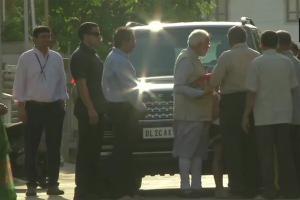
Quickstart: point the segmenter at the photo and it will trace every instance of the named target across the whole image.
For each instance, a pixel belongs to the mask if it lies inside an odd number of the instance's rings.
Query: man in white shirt
[[[263,55],[259,56],[253,61],[248,73],[246,81],[246,86],[249,91],[247,97],[246,109],[243,118],[243,128],[247,131],[249,127],[249,116],[253,109],[254,115],[255,127],[258,151],[261,170],[262,183],[263,187],[262,197],[268,199],[272,199],[276,197],[277,193],[275,185],[274,168],[274,145],[275,145],[279,168],[279,181],[280,193],[286,198],[293,198],[297,196],[298,190],[296,176],[295,166],[293,161],[290,138],[290,124],[292,121],[293,108],[292,99],[292,90],[297,87],[298,83],[295,75],[295,71],[292,63],[288,58],[276,52],[278,38],[275,32],[271,31],[265,31],[261,37],[261,43],[263,51]]]
[[[291,131],[291,138],[292,146],[296,167],[298,182],[299,184],[300,182],[300,129],[300,86],[298,85],[293,91],[293,117]],[[288,32],[283,30],[280,30],[276,32],[278,37],[278,46],[277,51],[282,54],[286,56],[292,61],[294,65],[295,71],[297,78],[299,84],[300,82],[300,61],[294,56],[292,51],[291,48],[292,43],[291,36]]]
[[[213,71],[210,83],[214,88],[220,88],[221,95],[220,106],[220,130],[222,134],[225,161],[227,166],[230,183],[230,193],[235,196],[251,197],[257,193],[257,187],[256,164],[257,162],[255,148],[255,140],[253,134],[246,135],[242,129],[241,122],[245,106],[247,90],[245,86],[246,75],[253,59],[260,55],[258,52],[248,47],[247,42],[247,34],[243,27],[239,26],[234,26],[228,30],[228,39],[231,49],[221,54]]]
[[[27,179],[27,196],[36,196],[37,178],[37,171],[36,166],[37,156],[37,152],[43,130],[45,131],[46,137],[48,164],[48,186],[47,195],[62,195],[64,192],[58,188],[58,183],[60,159],[60,151],[63,123],[65,111],[65,101],[68,97],[66,86],[66,77],[64,69],[63,59],[59,53],[49,49],[51,42],[51,36],[50,29],[45,26],[39,26],[33,29],[33,37],[34,47],[21,55],[18,62],[13,89],[13,99],[18,103],[20,119],[26,124],[25,143],[25,168]]]
[[[133,50],[135,46],[135,38],[133,32],[129,28],[121,27],[116,30],[114,36],[114,47],[107,57],[104,64],[104,69],[102,79],[102,87],[105,99],[108,101],[108,114],[112,123],[113,131],[115,138],[115,143],[110,166],[112,182],[113,182],[113,192],[115,197],[128,199],[136,192],[134,189],[134,177],[135,177],[132,160],[132,152],[137,138],[138,124],[137,113],[145,111],[145,106],[138,97],[137,80],[135,70],[129,59],[129,55]]]

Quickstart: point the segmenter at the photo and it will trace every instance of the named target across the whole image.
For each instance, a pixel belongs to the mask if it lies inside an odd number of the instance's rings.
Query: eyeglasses
[[[101,36],[100,32],[89,32],[86,34],[92,35],[96,37],[97,37]]]

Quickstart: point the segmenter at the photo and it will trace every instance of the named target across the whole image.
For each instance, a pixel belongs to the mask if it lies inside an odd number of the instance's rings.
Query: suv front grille
[[[173,117],[173,98],[172,91],[167,91],[169,92],[157,92],[150,94],[144,94],[143,99],[144,103],[145,103],[147,108],[147,112],[145,118],[145,120],[153,120],[168,119],[172,119]]]

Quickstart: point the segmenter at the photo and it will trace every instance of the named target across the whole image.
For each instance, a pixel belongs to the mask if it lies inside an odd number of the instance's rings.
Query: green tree
[[[77,29],[82,22],[91,21],[98,23],[101,29],[104,40],[102,47],[98,51],[103,58],[111,46],[112,35],[114,30],[118,27],[124,25],[129,21],[134,21],[146,24],[154,20],[160,20],[164,22],[193,21],[198,21],[205,20],[210,16],[214,9],[215,5],[214,0],[87,0],[49,0],[49,13],[50,17],[49,22],[53,32],[53,36],[56,40],[59,51],[68,54],[72,52],[79,43],[77,33]],[[9,0],[7,6],[8,14],[7,21],[4,25],[5,31],[3,35],[4,40],[8,41],[17,40],[22,40],[24,36],[23,6],[23,0]],[[36,14],[36,18],[37,24],[45,24],[44,11],[44,0],[35,0]]]
[[[210,16],[215,6],[214,1],[202,0],[117,0],[88,0],[90,1],[80,0],[65,1],[57,0],[51,0],[50,18],[51,25],[59,43],[60,51],[71,53],[78,44],[77,30],[80,24],[85,21],[94,21],[100,25],[104,40],[104,43],[100,51],[100,55],[104,56],[108,51],[111,45],[112,35],[115,28],[124,25],[129,21],[135,21],[143,23],[147,23],[153,20],[160,20],[165,22],[188,21],[200,21]]]
[[[6,20],[3,24],[3,30],[2,40],[5,41],[19,41],[23,40],[24,36],[23,31],[24,33],[23,13],[23,5],[22,1],[16,0],[8,0],[10,1],[6,1]]]

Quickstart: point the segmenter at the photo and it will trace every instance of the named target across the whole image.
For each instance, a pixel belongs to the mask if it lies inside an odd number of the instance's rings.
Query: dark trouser
[[[255,145],[255,138],[253,134],[247,134],[243,131],[241,126],[245,105],[246,93],[241,92],[239,93],[228,94],[226,95],[222,95],[220,103],[220,129],[223,136],[224,154],[226,165],[228,171],[229,179],[229,186],[232,193],[240,195],[254,195],[257,191],[258,187],[257,170],[258,166],[257,161],[257,157]]]
[[[90,125],[88,117],[77,117],[78,121],[78,137],[79,135],[78,143],[76,164],[75,175],[75,179],[76,187],[75,191],[76,195],[82,196],[92,194],[97,194],[101,193],[101,188],[99,184],[100,178],[101,180],[100,173],[99,164],[103,134],[103,120],[99,114],[99,122],[95,125]]]
[[[292,125],[291,135],[292,147],[295,163],[296,167],[296,171],[297,175],[298,185],[300,184],[300,125]]]
[[[37,170],[36,166],[37,162],[37,155],[38,149],[43,131],[45,131],[46,136],[47,156],[48,161],[47,164],[48,186],[54,186],[58,185],[59,170],[60,162],[60,150],[62,134],[62,130],[65,111],[60,100],[52,103],[41,103],[32,101],[28,101],[25,106],[27,114],[28,120],[26,125],[25,144],[25,164],[28,184],[26,185],[36,187],[37,185]]]
[[[133,107],[128,103],[110,103],[108,108],[109,110],[109,116],[112,122],[113,133],[115,137],[114,148],[110,161],[110,172],[111,180],[113,184],[113,192],[116,197],[120,197],[126,195],[133,195],[135,191],[134,190],[134,184],[135,176],[134,169],[132,161],[132,152],[134,148],[137,137],[136,136],[138,128],[137,126],[138,122],[135,113],[137,113]]]
[[[256,133],[260,164],[261,164],[261,171],[262,181],[264,189],[264,194],[268,196],[274,196],[276,193],[275,183],[274,168],[274,155],[278,154],[277,155],[278,160],[279,180],[279,185],[282,195],[288,196],[297,194],[297,184],[295,167],[292,152],[290,138],[290,125],[286,124],[279,124],[275,125],[256,126]],[[275,149],[276,154],[274,154],[274,145]]]

